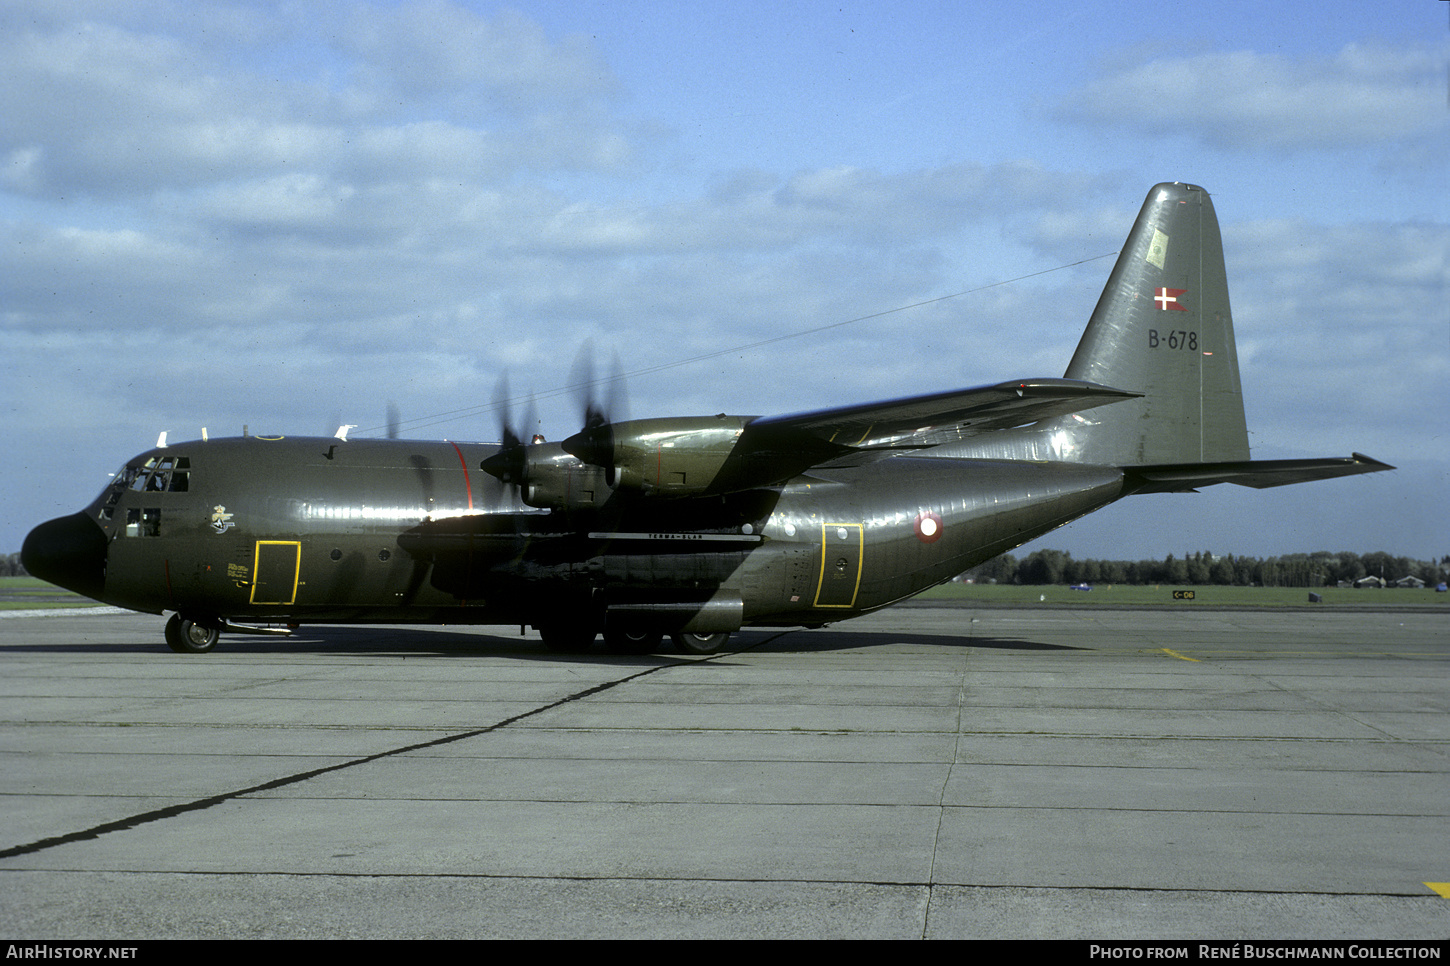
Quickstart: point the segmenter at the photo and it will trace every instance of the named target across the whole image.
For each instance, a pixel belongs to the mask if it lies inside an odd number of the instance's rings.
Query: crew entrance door
[[[250,603],[261,605],[291,605],[295,602],[300,573],[300,555],[301,545],[299,541],[256,541]]]

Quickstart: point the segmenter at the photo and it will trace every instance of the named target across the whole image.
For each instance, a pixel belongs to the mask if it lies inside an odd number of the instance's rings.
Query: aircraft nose
[[[29,533],[21,547],[21,563],[29,574],[94,599],[99,599],[104,590],[107,541],[104,531],[86,513],[77,513],[42,523]]]

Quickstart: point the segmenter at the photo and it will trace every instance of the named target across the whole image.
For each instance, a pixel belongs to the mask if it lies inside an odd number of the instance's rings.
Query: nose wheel
[[[166,624],[164,634],[167,645],[175,652],[193,654],[210,652],[215,646],[219,637],[219,627],[214,624],[200,622],[174,614]]]

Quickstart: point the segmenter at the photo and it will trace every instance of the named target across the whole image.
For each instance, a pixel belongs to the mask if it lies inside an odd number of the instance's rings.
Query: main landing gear
[[[677,633],[670,636],[677,649],[684,653],[704,655],[713,654],[725,645],[730,635],[724,632],[715,633]]]
[[[560,622],[537,626],[543,644],[550,651],[563,654],[575,654],[587,652],[594,642],[597,633],[593,625]],[[612,627],[605,630],[603,635],[606,648],[611,654],[626,655],[640,655],[660,652],[663,639],[662,632],[638,629]],[[686,654],[707,655],[715,653],[725,645],[731,635],[723,632],[711,633],[675,633],[670,636],[676,650]]]
[[[611,654],[624,655],[640,655],[654,653],[660,650],[663,634],[657,631],[617,629],[607,629],[603,635],[606,648]]]

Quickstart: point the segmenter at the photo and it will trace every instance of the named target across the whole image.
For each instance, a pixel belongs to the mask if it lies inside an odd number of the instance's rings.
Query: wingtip
[[[1398,468],[1392,465],[1375,459],[1358,452],[1352,452],[1352,458],[1357,462],[1375,467],[1371,472],[1378,471],[1394,470]]]

